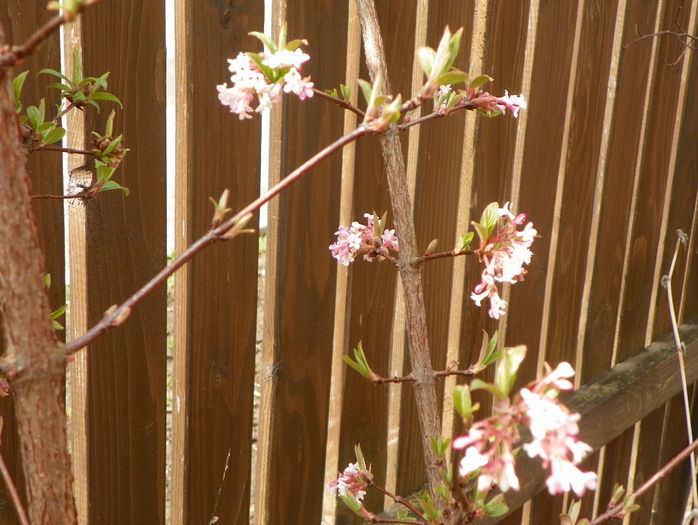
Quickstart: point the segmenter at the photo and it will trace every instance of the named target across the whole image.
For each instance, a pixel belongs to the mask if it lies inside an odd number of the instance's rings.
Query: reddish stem
[[[309,159],[259,197],[222,224],[211,229],[192,244],[132,295],[119,305],[115,305],[106,312],[103,318],[83,335],[65,344],[65,355],[69,356],[89,344],[106,331],[123,323],[130,313],[132,308],[138,304],[177,270],[203,249],[218,240],[225,239],[227,234],[243,220],[296,181],[320,162],[342,148],[347,144],[366,134],[371,133],[370,129],[361,126],[329,145]]]
[[[0,472],[6,484],[19,518],[21,525],[30,525],[27,516],[17,489],[14,483],[1,453],[0,454]],[[0,437],[2,433],[3,421],[4,419],[0,418]]]
[[[321,98],[332,102],[343,108],[353,112],[363,119],[366,114],[361,110],[349,102],[329,94],[325,92],[315,88],[313,88],[314,94]]]
[[[455,250],[449,251],[439,252],[418,257],[413,261],[413,266],[419,266],[425,262],[437,259],[451,257],[455,257],[465,255],[470,255],[476,252],[473,250]]]
[[[92,155],[96,152],[89,150],[78,149],[72,148],[67,148],[55,146],[39,146],[32,149],[32,152],[39,151],[51,151],[67,153],[71,154]]]
[[[635,500],[646,492],[665,477],[673,470],[680,465],[683,461],[689,457],[692,452],[698,449],[698,438],[673,458],[648,479],[636,490],[631,495]],[[615,518],[623,511],[624,503],[621,503],[611,508],[591,521],[590,525],[598,525]]]
[[[420,518],[424,522],[426,522],[424,515],[414,506],[408,501],[401,497],[397,495],[392,493],[386,489],[377,485],[373,481],[369,482],[369,486],[377,490],[387,496],[391,498],[396,503],[401,505],[405,507],[416,516]],[[393,523],[397,523],[394,520]]]
[[[74,18],[70,13],[65,12],[55,16],[35,32],[21,45],[7,48],[3,51],[0,51],[0,68],[2,68],[15,65],[27,56],[33,53],[39,44],[65,23],[70,21]],[[78,13],[101,2],[103,0],[93,0],[81,5],[78,9]]]

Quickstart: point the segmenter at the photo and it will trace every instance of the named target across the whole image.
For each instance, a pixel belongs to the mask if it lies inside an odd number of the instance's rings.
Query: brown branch
[[[430,439],[439,437],[441,427],[430,353],[421,276],[418,269],[413,267],[412,262],[417,255],[417,246],[412,206],[405,168],[402,148],[397,127],[392,125],[380,137],[381,148],[385,166],[393,215],[400,240],[399,269],[404,292],[409,354],[414,378],[413,386],[419,419],[426,474],[434,501],[440,501],[434,491],[441,483],[440,470],[444,465],[443,459],[436,456],[430,444]],[[373,83],[378,76],[383,78],[384,93],[390,96],[391,88],[382,39],[375,6],[375,0],[356,0],[361,27],[367,66]]]
[[[309,171],[320,162],[353,141],[364,135],[371,133],[371,129],[361,126],[332,143],[306,161],[262,195],[220,225],[212,228],[186,249],[177,257],[131,296],[119,305],[115,305],[106,312],[100,321],[81,336],[65,344],[65,352],[68,357],[89,344],[106,331],[122,324],[130,314],[132,308],[138,304],[151,293],[171,275],[202,250],[217,241],[232,238],[231,234],[236,226],[267,202],[280,193]]]
[[[430,120],[444,117],[458,112],[462,110],[473,110],[477,108],[480,101],[479,97],[471,100],[461,102],[450,108],[446,108],[440,107],[436,109],[431,113],[416,119],[404,121],[396,127],[401,131],[407,129],[412,126],[420,124]]]
[[[74,16],[70,13],[65,12],[55,16],[29,37],[25,42],[18,46],[8,46],[4,50],[0,50],[0,68],[10,67],[17,64],[23,59],[33,53],[41,42],[47,38],[64,24],[73,20]],[[83,4],[77,9],[79,13],[101,2],[103,0],[89,0]]]
[[[95,151],[80,149],[63,147],[44,145],[46,146],[39,146],[32,148],[31,152],[40,151],[50,151],[66,153],[71,154],[90,155],[94,155]]]
[[[450,251],[439,252],[418,257],[411,263],[415,266],[418,266],[426,262],[433,260],[442,258],[455,257],[465,255],[470,255],[476,252],[473,250],[454,250]]]
[[[635,491],[631,495],[636,500],[665,477],[693,453],[698,447],[698,438],[690,444],[661,468]],[[598,525],[615,518],[623,511],[623,502],[609,509],[591,521],[590,525]]]
[[[1,453],[0,454],[0,472],[4,480],[11,497],[19,518],[21,525],[29,525],[28,519],[16,486],[13,481],[8,468]],[[0,441],[1,443],[1,438],[3,426],[3,420],[0,416]]]
[[[386,489],[377,485],[372,481],[368,482],[368,486],[373,488],[377,490],[387,496],[391,498],[395,503],[403,506],[424,522],[426,522],[426,519],[422,513],[414,506],[407,500],[398,495],[392,493]]]
[[[314,87],[313,89],[314,94],[337,105],[354,113],[363,119],[365,115],[363,111],[349,102],[329,94]]]
[[[53,122],[56,123],[65,115],[72,109],[76,106],[74,102],[70,102],[69,104],[54,117]]]
[[[66,195],[44,194],[37,194],[35,195],[31,195],[31,200],[40,199],[51,199],[64,200],[75,199],[86,198],[86,194]]]
[[[378,385],[392,383],[408,383],[415,382],[415,377],[411,373],[405,376],[384,377],[374,373],[372,373],[366,378],[373,384]],[[434,377],[441,378],[451,376],[460,376],[471,377],[477,374],[472,368],[463,370],[452,370],[434,371]]]

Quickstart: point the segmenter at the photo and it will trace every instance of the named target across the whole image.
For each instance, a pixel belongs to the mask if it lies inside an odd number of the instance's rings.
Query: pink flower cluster
[[[466,449],[465,454],[460,463],[459,472],[461,476],[465,477],[479,469],[478,482],[478,491],[486,492],[496,485],[504,492],[510,489],[519,490],[519,481],[515,471],[515,462],[513,452],[514,443],[518,440],[517,421],[514,411],[509,410],[508,403],[498,408],[507,408],[498,412],[497,416],[474,423],[471,427],[468,434],[454,439],[452,446],[456,449]]]
[[[572,414],[557,398],[560,391],[572,389],[573,385],[568,379],[575,373],[569,363],[563,362],[543,379],[522,390],[515,403],[510,404],[508,399],[495,402],[495,414],[488,419],[474,423],[467,434],[453,440],[453,448],[466,450],[460,464],[459,474],[464,477],[478,470],[478,490],[486,491],[496,484],[501,491],[519,490],[519,481],[515,471],[514,448],[519,438],[517,425],[525,425],[529,427],[533,438],[531,442],[522,446],[529,456],[541,458],[544,467],[549,469],[550,474],[546,482],[550,494],[557,494],[571,490],[581,497],[587,489],[593,490],[596,485],[596,474],[592,472],[583,472],[576,466],[592,449],[577,438],[579,414]]]
[[[344,472],[340,474],[338,478],[329,483],[328,487],[330,492],[334,496],[344,496],[348,494],[352,495],[359,503],[363,499],[366,493],[365,489],[367,484],[362,475],[357,463],[349,463]]]
[[[354,261],[357,255],[363,254],[365,260],[372,262],[376,257],[389,256],[389,250],[399,251],[398,240],[394,230],[386,229],[380,230],[383,225],[379,225],[379,231],[375,230],[374,215],[365,212],[364,217],[368,220],[366,225],[353,221],[350,227],[342,226],[335,233],[337,241],[329,246],[332,256],[345,266]]]
[[[296,94],[302,101],[313,96],[313,84],[308,77],[302,78],[300,72],[303,63],[309,60],[309,56],[298,48],[292,51],[282,49],[270,55],[261,54],[262,60],[262,65],[273,70],[280,71],[283,76],[275,82],[271,81],[252,59],[248,55],[241,53],[234,59],[228,59],[232,85],[222,84],[217,86],[219,100],[222,104],[230,107],[230,111],[239,115],[240,120],[252,117],[251,112],[261,112],[270,107],[281,98],[282,92]],[[256,108],[251,107],[256,96],[258,103]]]
[[[577,435],[579,431],[578,424],[581,415],[572,413],[556,399],[560,390],[570,390],[574,387],[568,378],[574,376],[574,371],[569,363],[563,362],[545,378],[531,387],[522,389],[520,393],[533,440],[523,446],[529,456],[541,458],[544,467],[550,470],[550,475],[545,482],[551,495],[573,490],[580,498],[587,489],[593,490],[596,486],[596,474],[592,472],[583,472],[575,466],[592,450],[586,443],[579,441]]]
[[[483,299],[488,298],[490,303],[489,316],[498,320],[505,312],[506,302],[500,297],[496,282],[502,282],[515,283],[524,279],[527,270],[522,266],[530,263],[532,253],[530,247],[537,233],[530,221],[521,231],[516,228],[526,222],[527,216],[522,213],[514,216],[509,209],[509,202],[497,210],[498,222],[491,236],[483,242],[477,252],[480,260],[485,265],[481,275],[481,282],[475,286],[470,298],[480,307]]]
[[[508,109],[514,118],[517,118],[520,110],[527,109],[527,103],[523,94],[519,95],[509,95],[505,89],[505,95],[501,97],[497,97],[485,92],[478,92],[472,93],[472,97],[470,101],[476,108],[488,114],[498,112],[505,113]]]

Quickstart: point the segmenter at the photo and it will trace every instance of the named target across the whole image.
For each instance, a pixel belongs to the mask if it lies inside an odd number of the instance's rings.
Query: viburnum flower
[[[312,97],[314,84],[308,77],[301,77],[302,64],[311,58],[299,48],[292,50],[283,48],[271,53],[265,45],[266,52],[260,54],[248,53],[239,53],[236,59],[228,59],[232,85],[222,84],[217,86],[219,100],[241,119],[252,118],[251,112],[260,112],[269,108],[281,98],[282,92],[295,94],[302,100]],[[257,108],[251,107],[256,96],[258,101]]]
[[[514,451],[516,443],[520,438],[517,427],[521,425],[529,426],[533,440],[522,446],[530,457],[539,457],[550,474],[545,482],[551,495],[573,490],[580,498],[587,489],[593,490],[596,485],[596,474],[592,472],[583,472],[576,466],[592,449],[578,438],[580,414],[574,414],[556,398],[562,390],[569,390],[574,387],[569,379],[575,373],[569,363],[563,362],[554,370],[538,381],[521,390],[511,404],[508,397],[495,399],[493,416],[473,424],[466,435],[455,438],[452,446],[456,449],[465,449],[465,454],[460,463],[459,473],[464,478],[477,471],[479,491],[486,492],[495,484],[502,492],[519,489],[519,481],[515,471]],[[479,387],[495,391],[497,386],[481,382]]]
[[[342,226],[335,232],[338,240],[329,246],[332,256],[345,266],[354,261],[357,255],[362,254],[365,260],[371,262],[378,257],[390,257],[389,251],[399,251],[398,240],[394,230],[384,228],[385,222],[385,217],[379,218],[373,214],[365,213],[364,217],[368,220],[366,225],[353,221],[350,227]]]
[[[480,247],[476,251],[480,260],[484,265],[480,282],[474,288],[470,298],[480,307],[481,301],[486,298],[490,300],[489,316],[497,320],[505,313],[506,302],[500,297],[497,282],[515,283],[524,279],[527,270],[522,266],[530,263],[532,253],[530,247],[537,233],[530,221],[522,230],[516,229],[526,222],[527,216],[522,213],[515,215],[509,210],[509,202],[500,208],[498,203],[491,203],[484,212],[480,223],[475,223],[475,228],[480,238]]]
[[[550,469],[550,475],[545,482],[551,495],[573,490],[580,498],[587,488],[593,490],[596,485],[596,474],[592,472],[583,472],[575,466],[592,450],[586,443],[579,441],[577,435],[579,431],[578,424],[581,415],[572,413],[556,399],[560,390],[570,390],[574,385],[567,379],[575,373],[570,364],[563,362],[543,379],[532,386],[521,390],[522,404],[533,439],[531,443],[525,444],[524,448],[530,457],[540,457],[544,467]]]
[[[505,410],[490,418],[476,423],[471,427],[468,434],[454,439],[452,447],[456,449],[465,449],[465,456],[460,460],[459,470],[460,476],[465,477],[478,470],[478,479],[477,483],[479,492],[488,492],[495,484],[503,493],[510,489],[519,490],[519,481],[515,471],[515,462],[513,453],[514,445],[519,437],[515,415],[512,411]]]
[[[362,501],[366,493],[365,489],[367,484],[357,463],[349,463],[345,470],[341,473],[337,479],[329,483],[328,488],[332,495],[340,497],[350,494],[358,501]]]
[[[505,89],[505,95],[501,97],[494,96],[487,92],[474,90],[468,94],[470,95],[469,100],[473,109],[479,110],[490,116],[494,116],[501,113],[505,113],[508,109],[514,118],[517,118],[520,110],[527,109],[527,103],[523,94],[519,95],[509,95]]]

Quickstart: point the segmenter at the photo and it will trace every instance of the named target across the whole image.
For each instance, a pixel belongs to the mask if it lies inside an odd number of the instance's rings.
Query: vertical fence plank
[[[249,516],[251,476],[250,466],[254,370],[258,243],[256,235],[247,235],[210,248],[198,256],[175,277],[175,373],[172,518],[174,524],[207,523],[216,517],[223,523],[244,523]],[[217,198],[226,187],[231,191],[230,209],[238,210],[259,194],[260,119],[241,121],[217,101],[215,85],[230,82],[226,59],[233,58],[241,51],[258,51],[262,44],[247,32],[263,30],[263,4],[255,1],[238,2],[236,6],[225,6],[220,2],[198,3],[182,0],[176,3],[178,143],[176,185],[176,251],[180,252],[209,229],[212,213],[209,196]],[[257,224],[256,218],[249,223],[253,229]]]
[[[662,62],[667,56],[667,51],[676,49],[667,41],[657,43],[657,61],[649,87],[651,94],[650,105],[647,112],[643,147],[638,153],[636,168],[638,177],[631,214],[631,230],[628,239],[625,267],[625,275],[621,299],[620,323],[617,328],[617,360],[620,361],[648,342],[645,335],[647,323],[652,323],[650,308],[652,297],[652,281],[655,271],[656,252],[660,238],[661,217],[669,164],[680,76],[680,69],[669,70]],[[601,506],[608,498],[614,482],[623,482],[631,473],[627,484],[632,487],[636,479],[650,475],[657,467],[657,455],[638,455],[636,450],[650,448],[657,442],[654,435],[661,427],[664,417],[662,408],[649,416],[632,431],[625,432],[608,450],[599,497]],[[659,27],[669,27],[676,15],[679,4],[676,0],[664,3]],[[649,440],[645,446],[642,436]]]
[[[111,1],[95,7],[81,20],[83,68],[87,75],[98,75],[110,70],[110,90],[124,102],[124,109],[118,112],[114,131],[122,131],[130,152],[114,178],[131,190],[130,197],[117,192],[102,193],[97,200],[77,204],[83,207],[84,224],[71,217],[71,232],[77,245],[71,244],[72,268],[82,275],[74,275],[74,309],[84,308],[75,315],[92,326],[109,306],[124,299],[165,264],[164,64],[164,12],[161,3],[153,1]],[[134,311],[123,327],[108,333],[84,350],[73,369],[72,392],[76,417],[85,418],[74,423],[75,449],[85,470],[77,472],[77,492],[83,493],[81,521],[85,523],[164,523],[165,397],[165,290],[163,286]],[[103,131],[110,104],[104,104],[101,114],[88,114],[86,130]],[[66,53],[72,54],[75,42],[68,35]],[[90,136],[82,137],[84,148],[89,146]],[[83,251],[72,252],[81,243]],[[73,134],[72,141],[81,140]]]
[[[336,154],[320,164],[281,196],[274,228],[277,235],[268,242],[274,245],[269,252],[268,264],[274,268],[274,281],[267,284],[275,301],[268,310],[270,331],[265,329],[263,368],[274,372],[262,378],[262,406],[270,411],[264,431],[260,426],[259,462],[264,462],[257,471],[265,475],[257,484],[266,486],[255,502],[255,522],[260,523],[315,523],[319,521],[322,505],[325,458],[324,453],[328,411],[338,407],[328,407],[329,384],[331,367],[336,263],[330,256],[327,247],[337,226],[342,154]],[[291,38],[308,38],[311,60],[304,69],[320,90],[332,87],[343,81],[346,55],[345,43],[347,8],[346,3],[327,0],[293,2],[287,10],[288,33]],[[301,102],[290,98],[285,101],[285,129],[276,155],[270,159],[270,169],[281,177],[343,133],[343,113],[319,98]],[[286,9],[286,2],[277,2],[272,16],[281,21]]]
[[[52,285],[48,293],[52,308],[57,308],[65,303],[64,257],[63,202],[55,200],[36,200],[33,207],[46,264],[46,272],[51,274]],[[55,114],[54,109],[58,101],[58,91],[47,88],[53,81],[49,75],[38,75],[38,71],[45,67],[60,70],[59,33],[54,33],[43,44],[34,55],[28,57],[13,70],[15,74],[28,71],[22,94],[23,112],[30,105],[38,105],[41,98],[46,98],[47,115]],[[0,22],[4,29],[7,43],[17,45],[28,38],[39,26],[49,20],[51,14],[45,11],[41,2],[30,2],[19,0],[8,0],[0,10]],[[35,152],[28,157],[28,164],[33,194],[62,194],[61,153],[49,152]],[[23,480],[20,449],[14,426],[14,411],[12,397],[3,397],[0,401],[0,416],[3,422],[1,453],[17,486],[23,495]],[[0,525],[17,523],[16,514],[6,488],[3,483],[0,492]]]

